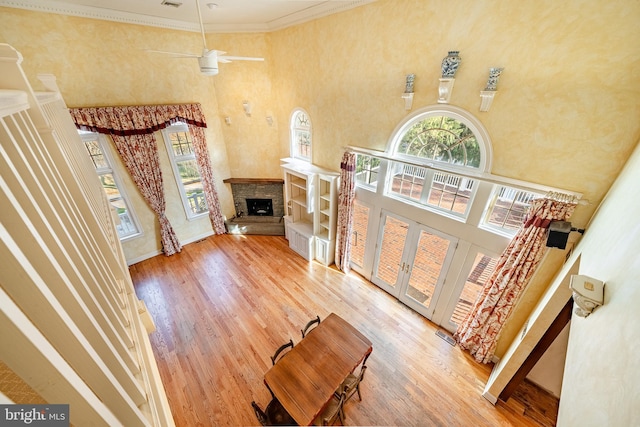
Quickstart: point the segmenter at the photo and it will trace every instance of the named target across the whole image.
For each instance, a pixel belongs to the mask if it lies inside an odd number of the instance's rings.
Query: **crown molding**
[[[199,24],[195,23],[137,14],[89,6],[77,5],[46,0],[0,0],[0,7],[5,7],[29,10],[46,13],[51,13],[124,23],[156,27],[178,30],[196,32],[200,31]],[[208,33],[257,32],[268,32],[275,31],[361,6],[377,0],[327,1],[272,21],[267,23],[253,24],[204,24],[205,30]]]
[[[269,23],[268,22],[269,31],[275,31],[327,16],[333,14],[338,13],[371,3],[375,2],[377,0],[355,0],[351,1],[344,1],[338,2],[330,1],[326,1],[320,4],[292,14],[275,20]]]
[[[196,32],[200,31],[198,24],[157,17],[148,16],[131,13],[86,6],[63,3],[44,0],[0,0],[0,6],[28,10],[94,19],[164,28]]]

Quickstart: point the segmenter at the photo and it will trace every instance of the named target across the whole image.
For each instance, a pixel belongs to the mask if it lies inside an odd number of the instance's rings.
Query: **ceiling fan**
[[[200,9],[199,0],[196,0],[196,7],[198,12],[198,16],[203,44],[203,51],[202,55],[152,50],[146,50],[149,52],[166,54],[181,58],[197,58],[201,73],[208,76],[217,75],[219,71],[218,67],[218,63],[228,63],[236,60],[255,61],[264,61],[264,58],[256,57],[226,56],[226,52],[215,50],[208,50],[206,43],[205,34],[202,16]]]

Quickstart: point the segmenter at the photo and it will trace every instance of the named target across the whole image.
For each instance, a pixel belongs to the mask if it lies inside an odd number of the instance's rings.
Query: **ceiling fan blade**
[[[231,56],[218,56],[219,63],[220,62],[228,62],[237,60],[256,61],[264,61],[264,58],[256,57],[251,57]]]
[[[206,50],[204,51],[202,56],[207,57],[212,56],[215,54],[219,57],[221,56],[219,55],[224,55],[226,52],[215,50]]]
[[[163,54],[170,55],[176,57],[193,58],[197,58],[200,56],[195,54],[182,53],[165,51],[146,49],[146,52]]]

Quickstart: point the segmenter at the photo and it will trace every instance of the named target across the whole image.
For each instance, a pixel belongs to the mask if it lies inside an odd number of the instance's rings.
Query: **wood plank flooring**
[[[278,346],[291,338],[298,343],[302,326],[317,314],[323,319],[332,311],[346,319],[373,342],[373,350],[361,388],[363,402],[353,399],[345,405],[346,425],[426,426],[539,426],[534,421],[500,406],[494,407],[480,395],[492,367],[477,363],[465,352],[436,336],[437,327],[355,273],[346,274],[313,262],[307,262],[288,248],[288,242],[281,236],[254,236],[222,235],[184,246],[182,253],[170,257],[158,256],[130,267],[137,295],[144,300],[158,328],[150,337],[177,426],[246,426],[258,424],[250,404],[253,399],[264,407],[271,397],[263,382],[263,376],[270,366],[270,357]]]

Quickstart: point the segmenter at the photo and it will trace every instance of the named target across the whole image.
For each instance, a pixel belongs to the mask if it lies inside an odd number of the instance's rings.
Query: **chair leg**
[[[359,383],[356,387],[357,393],[358,393],[359,401],[362,401],[360,390],[360,385]]]

